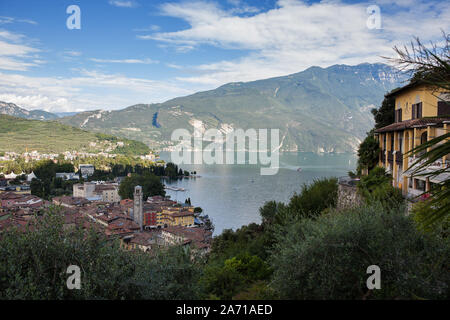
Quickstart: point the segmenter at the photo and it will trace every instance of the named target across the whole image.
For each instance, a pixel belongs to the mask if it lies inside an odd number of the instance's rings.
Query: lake
[[[192,205],[202,207],[205,214],[208,214],[215,226],[214,234],[218,235],[225,229],[236,229],[251,222],[260,223],[259,208],[267,201],[274,200],[282,202],[288,202],[291,196],[296,192],[300,192],[302,185],[310,183],[315,179],[325,177],[337,177],[347,175],[347,172],[356,168],[357,158],[355,154],[333,154],[295,153],[280,153],[280,168],[277,174],[272,176],[260,176],[260,165],[205,165],[180,165],[182,169],[191,171],[195,170],[200,177],[169,182],[165,184],[169,186],[183,188],[187,191],[178,191],[166,190],[173,200],[184,202],[186,198],[191,198]],[[170,161],[170,152],[161,152],[160,156],[161,160]],[[298,172],[299,167],[302,171]]]

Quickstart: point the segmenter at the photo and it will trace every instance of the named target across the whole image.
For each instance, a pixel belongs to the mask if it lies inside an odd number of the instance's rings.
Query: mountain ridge
[[[26,119],[43,120],[54,120],[60,117],[53,113],[42,110],[27,110],[21,107],[20,107],[13,103],[8,102],[0,101],[0,114],[13,116]]]
[[[404,80],[396,69],[384,64],[374,64],[364,63],[355,66],[343,65],[334,65],[326,68],[311,67],[301,72],[283,76],[246,82],[232,82],[214,89],[195,93],[187,96],[174,98],[162,103],[138,104],[114,111],[96,110],[58,119],[60,122],[88,130],[111,134],[141,141],[156,149],[171,149],[176,143],[170,140],[173,129],[184,128],[193,131],[195,123],[201,122],[204,130],[215,127],[225,133],[229,130],[239,128],[243,129],[276,128],[280,129],[280,135],[285,137],[281,151],[331,152],[354,152],[367,131],[373,126],[373,119],[369,109],[381,104],[385,93],[401,85]]]

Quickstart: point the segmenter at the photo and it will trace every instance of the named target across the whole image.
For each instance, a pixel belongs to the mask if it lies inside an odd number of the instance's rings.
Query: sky
[[[203,0],[193,1],[119,0],[0,0],[0,101],[11,102],[27,109],[41,109],[52,112],[74,112],[99,109],[114,110],[140,103],[155,103],[200,91],[213,89],[228,82],[249,81],[296,73],[313,66],[325,67],[336,64],[350,64],[388,62],[383,57],[394,55],[393,46],[408,44],[416,35],[425,43],[442,41],[442,31],[450,32],[450,1],[387,0],[369,1],[344,1],[334,0],[312,1],[290,0],[225,0],[219,1]],[[79,6],[79,19],[74,19],[74,10],[66,10],[73,5]],[[68,19],[70,27],[80,21],[79,28],[68,28]]]

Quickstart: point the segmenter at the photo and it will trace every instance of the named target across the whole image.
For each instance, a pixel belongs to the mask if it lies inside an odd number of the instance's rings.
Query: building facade
[[[416,147],[434,138],[449,132],[450,126],[450,94],[441,90],[413,82],[386,95],[395,99],[395,122],[375,131],[381,151],[379,159],[379,165],[385,168],[393,176],[393,186],[401,189],[404,195],[412,198],[430,190],[434,184],[439,184],[450,177],[444,173],[437,176],[426,176],[436,169],[449,167],[450,155],[445,156],[422,171],[423,175],[412,176],[408,170],[417,159],[418,155],[413,155],[409,152]]]
[[[111,203],[120,202],[121,199],[119,195],[119,188],[118,184],[114,183],[110,183],[98,184],[92,182],[88,182],[83,184],[77,184],[73,185],[73,197],[78,197],[87,199],[91,201],[101,201]]]

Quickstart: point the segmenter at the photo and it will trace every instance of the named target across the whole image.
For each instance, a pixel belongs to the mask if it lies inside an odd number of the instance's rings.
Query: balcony
[[[441,161],[437,161],[427,166],[427,169],[434,170],[436,170],[450,167],[450,161],[448,160],[444,161],[446,162]],[[408,160],[408,167],[410,167],[416,162],[418,158],[416,157],[409,157]],[[422,160],[415,165],[418,166],[422,165],[425,161]]]

